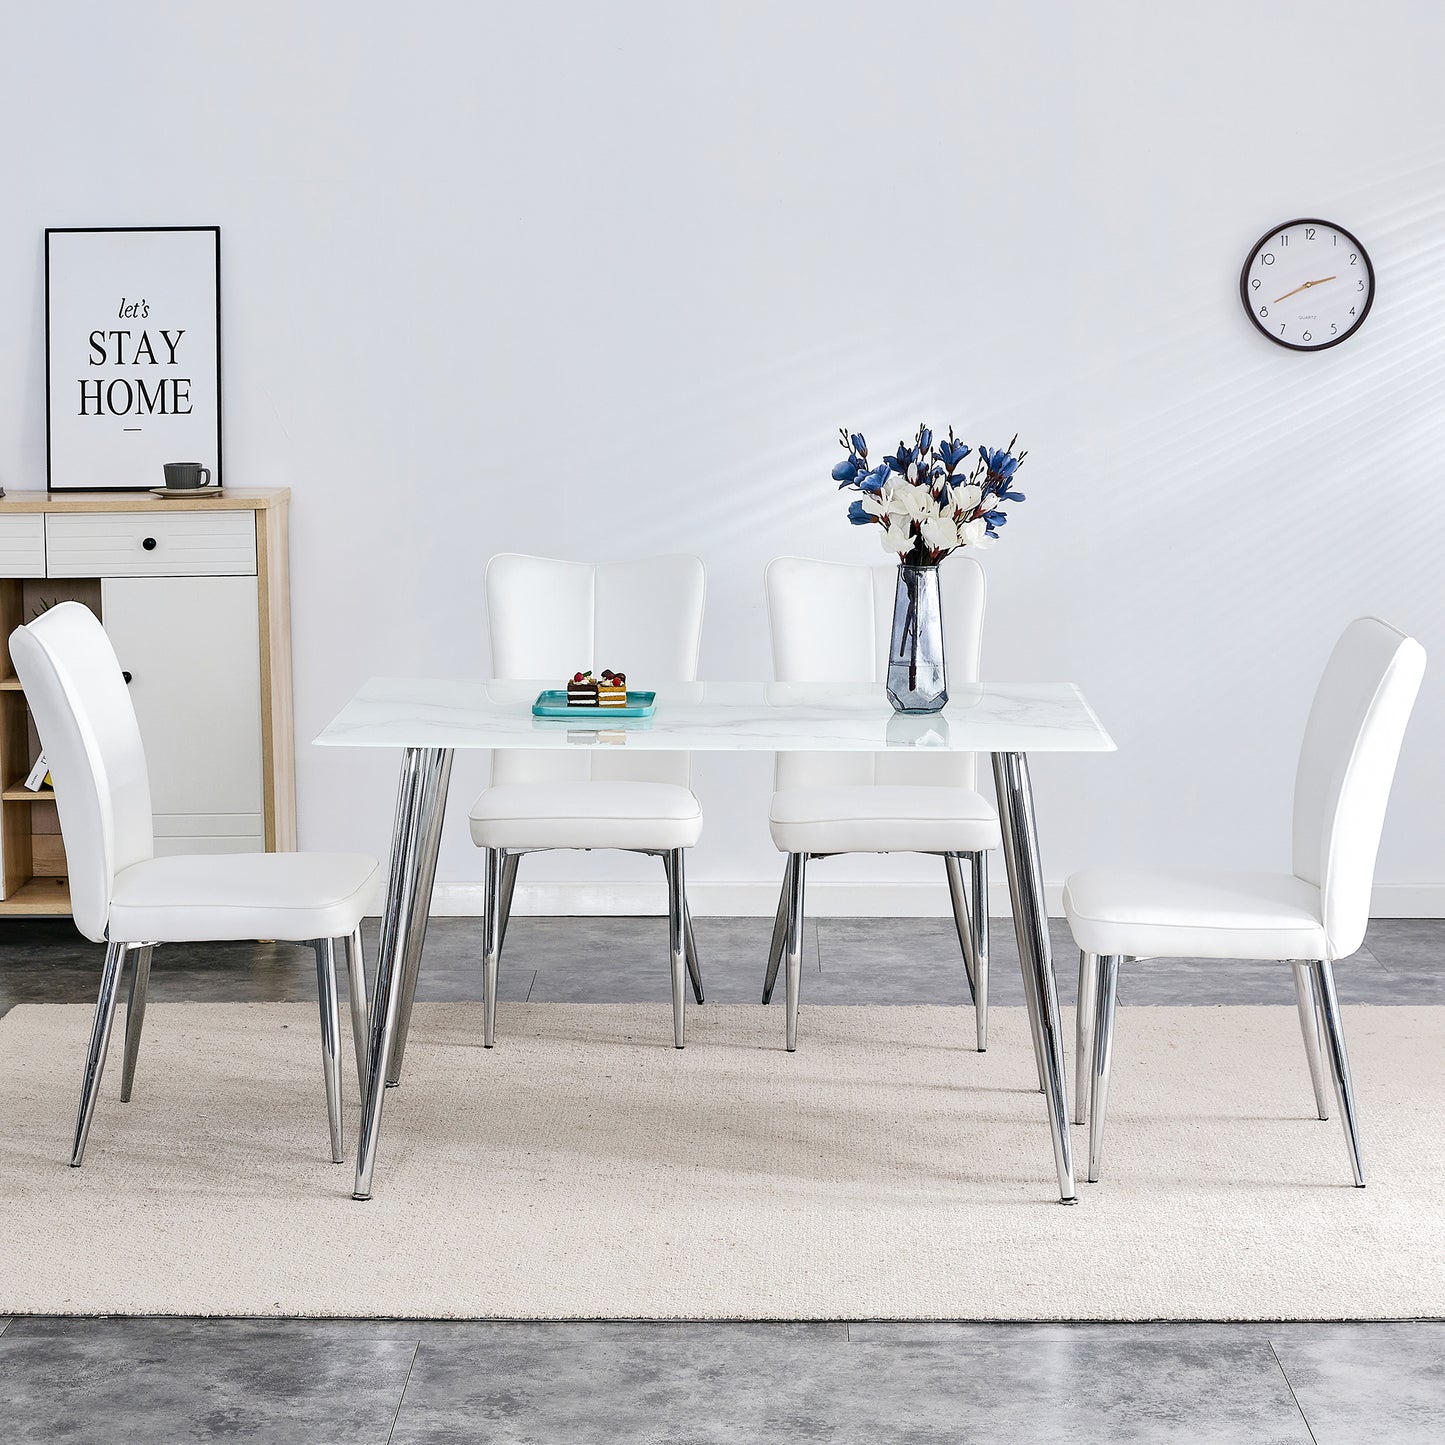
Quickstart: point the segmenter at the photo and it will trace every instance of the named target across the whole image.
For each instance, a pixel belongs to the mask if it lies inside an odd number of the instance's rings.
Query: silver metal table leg
[[[399,1084],[429,917],[429,910],[445,806],[433,806],[429,798],[424,805],[428,810],[428,827],[421,844],[421,872],[417,888],[418,894],[427,904],[412,912],[406,937],[404,970],[397,1024],[387,1076],[387,1085],[394,1087]],[[431,784],[431,789],[439,792],[444,803],[449,784],[452,756],[449,750],[445,755],[438,774]]]
[[[1047,912],[1037,845],[1036,825],[1027,758],[1024,753],[993,753],[993,765],[1019,952],[1027,992],[1032,992],[1036,1010],[1035,1051],[1043,1081],[1061,1201],[1074,1204],[1077,1198],[1073,1173],[1063,1045],[1059,1020],[1056,985],[1051,962]]]
[[[1329,1093],[1324,1074],[1324,1068],[1320,1045],[1319,1024],[1309,962],[1293,960],[1292,965],[1301,1028],[1318,1115],[1321,1120],[1329,1120]]]
[[[428,909],[431,896],[421,890],[427,839],[436,833],[447,795],[444,782],[449,773],[452,753],[449,749],[407,748],[400,774],[388,883],[371,1017],[371,1036],[358,1146],[354,1198],[369,1199],[377,1154],[389,1056],[397,1026],[405,948],[415,911]]]
[[[125,1042],[120,1098],[125,1103],[131,1099],[144,1021],[153,944],[132,945],[133,960],[127,1007]]]
[[[1092,1050],[1095,1016],[1098,956],[1082,950],[1080,956],[1076,1013],[1076,1048],[1075,1097],[1073,1105],[1073,1123],[1082,1125],[1088,1122],[1089,1101],[1091,1096]]]
[[[332,1159],[333,1163],[344,1163],[341,1104],[341,1061],[336,968],[337,938],[316,939],[313,944],[316,955],[321,1049]]]
[[[771,938],[766,975],[761,1001],[765,1005],[769,1004],[774,991],[786,941],[788,911],[794,855],[788,854],[785,859],[785,870]]]
[[[129,945],[111,942],[107,947],[102,976],[83,1075],[82,1088],[70,1163],[73,1168],[82,1165],[89,1130],[97,1099],[118,999],[120,981],[124,968]]]
[[[796,853],[791,855],[791,866],[787,888],[788,912],[786,934],[786,1013],[785,1036],[786,1047],[789,1052],[796,1051],[801,979],[801,960],[805,913],[805,879],[808,854]]]

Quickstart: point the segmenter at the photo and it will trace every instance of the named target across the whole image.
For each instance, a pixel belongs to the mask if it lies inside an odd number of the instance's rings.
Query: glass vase
[[[904,564],[898,570],[887,677],[887,692],[894,709],[902,713],[933,713],[941,710],[948,701],[938,566],[916,566]]]

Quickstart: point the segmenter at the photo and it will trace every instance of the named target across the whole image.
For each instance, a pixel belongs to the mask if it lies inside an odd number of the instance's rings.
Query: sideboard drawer
[[[49,577],[69,577],[225,575],[256,575],[257,569],[255,514],[250,511],[204,511],[156,513],[47,514],[44,518]]]
[[[46,576],[44,516],[38,513],[18,513],[0,517],[0,576],[22,578]]]

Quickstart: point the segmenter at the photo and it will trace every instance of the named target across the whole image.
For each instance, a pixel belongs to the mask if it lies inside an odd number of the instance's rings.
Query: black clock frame
[[[1240,297],[1242,306],[1254,327],[1275,345],[1297,351],[1313,353],[1332,348],[1353,337],[1359,330],[1368,316],[1375,298],[1376,278],[1369,254],[1353,233],[1337,224],[1314,216],[1293,220],[1273,226],[1250,248],[1240,274]],[[1251,265],[1265,243],[1281,232],[1303,225],[1323,227],[1347,237],[1364,260],[1368,281],[1368,291],[1366,303],[1354,326],[1340,336],[1318,345],[1303,344],[1288,342],[1271,333],[1256,316],[1248,292],[1248,282]]]

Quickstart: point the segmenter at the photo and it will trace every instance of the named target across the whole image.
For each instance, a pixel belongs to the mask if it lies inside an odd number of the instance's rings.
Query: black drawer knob
[[[145,537],[142,542],[143,548],[148,551],[154,550],[157,545],[155,537]]]
[[[133,675],[129,670],[122,672],[123,680],[127,685],[131,683]]]

